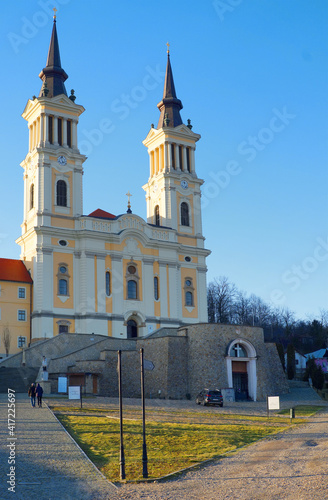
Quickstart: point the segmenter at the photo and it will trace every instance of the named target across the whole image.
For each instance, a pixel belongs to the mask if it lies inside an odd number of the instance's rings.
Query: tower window
[[[69,331],[68,325],[60,324],[59,327],[59,334],[64,333],[68,333]]]
[[[154,279],[154,299],[157,300],[159,299],[159,282],[158,277],[155,276]]]
[[[192,278],[187,277],[184,282],[185,303],[185,306],[192,307],[194,306],[194,291],[193,282]]]
[[[179,149],[179,159],[180,169],[183,170],[183,148],[180,144]]]
[[[187,171],[190,172],[191,172],[190,163],[190,148],[186,148],[186,152],[187,164]]]
[[[60,179],[57,183],[56,188],[56,202],[57,206],[62,206],[66,207],[67,205],[67,185],[65,181],[61,180]]]
[[[171,158],[172,168],[174,169],[176,168],[175,161],[175,145],[173,144],[169,145],[171,146]]]
[[[58,280],[58,295],[67,296],[69,295],[69,280],[68,269],[66,265],[62,264],[60,264],[58,268],[57,278]]]
[[[111,279],[110,272],[108,271],[106,272],[105,281],[106,291],[106,295],[109,296],[111,295]]]
[[[156,205],[155,208],[155,224],[156,226],[160,226],[160,220],[159,205]]]
[[[67,143],[68,147],[72,147],[72,124],[71,120],[67,120]]]
[[[62,118],[58,118],[57,124],[58,134],[58,141],[59,145],[61,145],[63,144],[62,129]]]
[[[30,209],[34,208],[34,185],[33,183],[30,187]]]
[[[53,118],[52,116],[48,116],[48,140],[50,144],[53,144]]]
[[[181,213],[181,225],[185,226],[189,226],[189,207],[187,203],[182,201],[180,209]]]
[[[133,280],[129,280],[128,283],[128,299],[137,299],[137,282]]]

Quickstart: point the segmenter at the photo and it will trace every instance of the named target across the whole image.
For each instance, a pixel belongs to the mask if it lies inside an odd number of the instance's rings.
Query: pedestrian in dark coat
[[[42,408],[42,401],[43,389],[38,382],[36,388],[36,393],[38,405],[38,407]]]
[[[31,403],[32,407],[35,407],[36,391],[35,385],[36,384],[32,383],[28,391],[28,395],[29,395],[31,399]]]

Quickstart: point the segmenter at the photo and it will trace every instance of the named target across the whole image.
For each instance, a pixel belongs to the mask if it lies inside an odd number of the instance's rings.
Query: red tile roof
[[[19,260],[0,258],[0,280],[6,281],[10,281],[28,283],[34,283],[28,271],[25,266],[23,261]]]
[[[114,219],[116,216],[110,213],[98,208],[87,216],[92,217],[96,217],[101,218]]]

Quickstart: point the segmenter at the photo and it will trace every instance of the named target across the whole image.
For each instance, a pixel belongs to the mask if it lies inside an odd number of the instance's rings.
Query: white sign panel
[[[68,395],[69,399],[80,399],[80,386],[69,386],[69,391]]]
[[[58,377],[58,393],[67,393],[67,377]]]
[[[279,396],[272,396],[274,397],[269,397],[267,398],[268,402],[268,410],[279,410],[280,408],[280,401]]]

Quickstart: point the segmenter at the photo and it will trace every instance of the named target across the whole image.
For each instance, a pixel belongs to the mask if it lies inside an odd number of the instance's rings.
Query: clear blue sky
[[[327,222],[328,164],[328,70],[328,2],[324,0],[228,0],[215,1],[168,0],[164,2],[48,0],[17,0],[1,4],[1,131],[0,257],[19,258],[20,250],[14,241],[19,236],[23,215],[23,170],[19,165],[27,153],[28,135],[26,122],[20,117],[28,98],[38,94],[41,86],[38,74],[45,65],[52,27],[52,7],[57,6],[57,24],[62,64],[69,77],[66,83],[67,90],[75,88],[78,103],[86,108],[79,125],[80,148],[87,156],[84,179],[84,214],[99,208],[118,214],[126,210],[126,191],[132,191],[132,212],[146,218],[145,194],[141,187],[149,177],[148,153],[142,143],[152,123],[157,124],[159,113],[156,105],[161,100],[166,59],[166,41],[170,42],[171,60],[177,93],[184,107],[181,113],[184,122],[191,118],[194,131],[203,135],[196,150],[196,168],[199,177],[203,178],[203,231],[212,254],[208,259],[208,281],[224,274],[241,289],[258,295],[271,304],[288,307],[300,318],[319,314],[319,308],[328,308],[328,226]],[[99,133],[103,119],[111,121],[110,132]]]

